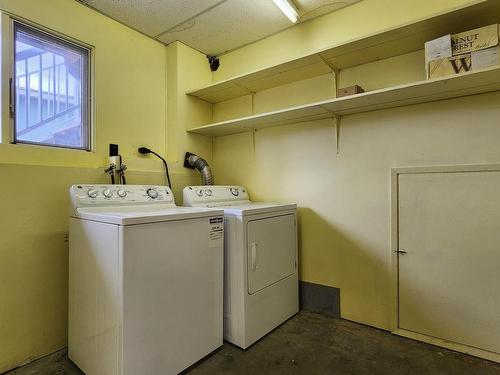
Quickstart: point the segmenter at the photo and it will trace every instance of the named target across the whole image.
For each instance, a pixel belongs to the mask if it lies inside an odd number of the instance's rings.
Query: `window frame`
[[[2,53],[2,70],[6,83],[1,85],[5,87],[6,99],[2,100],[3,110],[7,115],[1,117],[4,119],[8,118],[8,130],[2,126],[2,141],[11,143],[13,145],[25,145],[30,148],[35,147],[46,149],[56,149],[82,151],[93,152],[95,141],[94,116],[94,82],[93,77],[94,47],[58,32],[2,12],[2,23],[8,23],[7,27],[2,27],[3,32],[8,31],[7,35],[2,37]],[[15,85],[16,81],[16,30],[23,30],[35,36],[39,36],[63,47],[69,48],[82,53],[84,60],[85,79],[81,80],[82,110],[82,146],[78,147],[38,142],[32,142],[17,139],[15,112],[11,109],[17,110]]]

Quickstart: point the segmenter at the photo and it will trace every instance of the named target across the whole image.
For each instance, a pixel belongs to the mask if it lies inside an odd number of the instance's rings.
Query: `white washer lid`
[[[167,207],[160,205],[149,205],[145,206],[123,206],[78,208],[73,217],[100,222],[121,225],[126,225],[141,224],[170,221],[219,216],[223,216],[223,211],[203,208],[185,207]]]
[[[293,210],[297,209],[297,204],[291,204],[271,202],[248,202],[243,204],[227,205],[222,204],[220,205],[215,205],[211,208],[216,209],[223,209],[225,214],[238,215],[238,216],[245,215],[249,215],[269,213],[282,211]]]

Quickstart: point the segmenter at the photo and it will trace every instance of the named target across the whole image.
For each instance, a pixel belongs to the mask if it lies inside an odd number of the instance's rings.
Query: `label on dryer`
[[[222,216],[217,218],[210,218],[209,221],[209,237],[208,241],[209,243],[209,247],[215,247],[220,246],[222,245],[223,237],[223,220]]]

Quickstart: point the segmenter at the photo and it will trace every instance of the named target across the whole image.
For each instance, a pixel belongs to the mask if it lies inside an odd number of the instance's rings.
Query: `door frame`
[[[467,172],[500,172],[500,163],[493,164],[475,164],[453,165],[422,166],[410,167],[395,167],[391,168],[391,234],[390,258],[391,290],[390,329],[393,334],[424,342],[430,344],[461,352],[500,363],[500,353],[498,353],[476,348],[434,337],[410,331],[399,328],[399,278],[398,255],[397,251],[399,242],[399,175],[406,174],[454,173]]]

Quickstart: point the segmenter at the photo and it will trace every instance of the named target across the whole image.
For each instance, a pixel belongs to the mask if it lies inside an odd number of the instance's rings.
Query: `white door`
[[[296,266],[296,240],[295,219],[295,215],[286,215],[276,217],[261,219],[253,221],[249,221],[247,225],[247,240],[248,290],[249,294],[255,293],[294,273]]]
[[[398,254],[399,276],[399,328],[421,334],[493,352],[500,353],[500,172],[480,172],[399,174],[399,250],[407,252]]]

